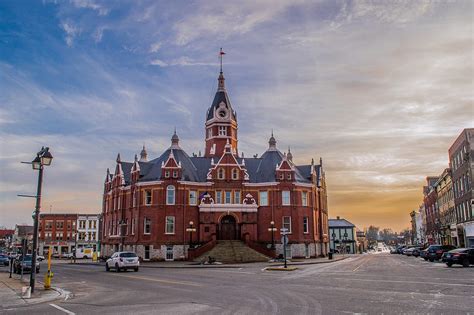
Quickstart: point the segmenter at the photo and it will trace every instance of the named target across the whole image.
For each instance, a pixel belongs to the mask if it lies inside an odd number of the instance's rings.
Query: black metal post
[[[273,249],[274,251],[275,247],[274,236],[275,229],[274,224],[275,223],[271,224],[271,243],[272,241],[271,249]]]
[[[284,236],[283,248],[284,252],[284,267],[286,270],[287,266],[287,262],[286,247],[286,236]]]
[[[13,261],[14,261],[13,257],[9,256],[11,257],[9,257],[10,263],[9,278],[12,278],[13,265]]]
[[[32,264],[30,278],[30,283],[31,293],[34,293],[35,283],[36,269],[37,251],[38,235],[39,219],[41,200],[42,181],[43,177],[43,167],[42,163],[39,169],[38,180],[36,200],[35,215],[34,222],[33,239],[32,260]]]

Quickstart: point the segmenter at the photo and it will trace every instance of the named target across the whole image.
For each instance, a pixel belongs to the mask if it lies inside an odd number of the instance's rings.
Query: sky
[[[473,1],[262,1],[100,1],[96,0],[22,1],[0,1],[0,226],[12,227],[17,223],[31,223],[34,199],[20,198],[16,194],[35,194],[37,173],[21,161],[31,161],[42,146],[49,146],[54,158],[52,165],[45,170],[43,190],[42,211],[91,213],[100,212],[103,186],[107,167],[114,168],[117,152],[126,161],[131,161],[145,143],[150,158],[158,157],[168,146],[175,125],[181,140],[180,145],[190,154],[204,149],[204,119],[217,87],[219,48],[225,51],[224,72],[231,101],[238,114],[239,132],[239,150],[248,156],[266,151],[272,128],[281,151],[290,147],[296,164],[307,164],[322,157],[327,179],[330,217],[342,216],[362,228],[372,225],[400,230],[409,226],[409,213],[422,202],[422,189],[426,176],[440,174],[448,165],[448,148],[462,130],[474,125],[473,93],[474,89]]]

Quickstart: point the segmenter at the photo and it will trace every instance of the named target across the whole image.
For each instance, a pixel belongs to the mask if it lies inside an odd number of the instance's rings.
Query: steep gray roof
[[[350,228],[355,227],[355,225],[344,219],[329,219],[328,222],[329,227],[332,228],[343,228],[345,227]]]
[[[166,164],[172,149],[175,160],[182,165],[182,175],[181,180],[196,182],[207,182],[207,174],[211,167],[211,158],[190,156],[178,146],[172,146],[165,151],[161,156],[148,162],[138,162],[140,167],[140,176],[139,181],[153,181],[161,179],[162,169],[162,162]],[[278,150],[268,150],[258,158],[237,158],[237,163],[242,164],[242,160],[245,160],[245,167],[249,175],[249,183],[276,182],[275,173],[276,165],[282,162],[284,155]],[[311,183],[311,165],[295,165],[295,176],[296,182],[307,183]],[[133,166],[132,162],[121,162],[126,184],[130,184],[130,173]],[[316,169],[319,173],[319,167],[315,166]],[[213,160],[217,163],[218,159]]]

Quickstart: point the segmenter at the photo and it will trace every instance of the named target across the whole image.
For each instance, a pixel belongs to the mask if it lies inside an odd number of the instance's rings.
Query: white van
[[[89,259],[93,258],[94,251],[93,248],[79,248],[77,249],[76,250],[76,256],[75,254],[76,259]],[[69,253],[71,254],[68,254],[68,258],[73,258],[73,253]]]

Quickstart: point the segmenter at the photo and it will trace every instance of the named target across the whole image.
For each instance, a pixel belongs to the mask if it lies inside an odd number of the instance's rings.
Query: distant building
[[[346,253],[355,254],[357,250],[356,243],[356,231],[355,225],[344,219],[341,219],[339,216],[335,219],[328,219],[330,242],[330,249],[334,252],[342,253],[342,252]]]
[[[99,239],[99,214],[79,214],[77,220],[77,248],[92,247],[96,252]]]
[[[39,252],[45,254],[51,245],[53,248],[53,255],[61,256],[66,254],[73,253],[75,248],[91,247],[96,251],[98,247],[99,237],[99,214],[56,213],[40,213],[39,238]]]
[[[424,205],[420,205],[419,209],[416,211],[415,216],[416,234],[416,238],[415,243],[418,244],[424,244],[425,242],[425,222],[423,217],[424,209]]]
[[[410,214],[411,222],[411,244],[416,244],[416,234],[417,230],[416,223],[416,211],[412,211]]]
[[[424,201],[424,207],[426,219],[426,241],[430,244],[441,243],[441,225],[438,206],[437,201],[437,197],[436,184],[440,177],[430,176],[426,177],[427,185],[423,187]]]
[[[40,213],[39,232],[39,253],[46,254],[46,253],[51,245],[53,249],[52,254],[60,256],[65,255],[72,252],[76,245],[76,227],[78,215],[69,213]]]
[[[437,201],[437,206],[439,213],[439,224],[441,239],[441,244],[458,246],[456,228],[456,216],[454,210],[454,198],[452,181],[450,168],[446,168],[440,176],[434,186],[436,190]]]
[[[0,250],[3,249],[10,249],[12,240],[15,230],[9,229],[0,229]]]
[[[474,128],[469,128],[463,130],[448,150],[449,154],[450,167],[452,171],[452,180],[454,199],[454,207],[456,215],[457,242],[460,247],[474,247],[474,210],[473,206],[474,200],[473,182],[474,156],[473,144],[474,140]]]
[[[22,247],[22,240],[25,239],[27,240],[28,244],[30,244],[33,238],[33,230],[34,230],[33,226],[27,225],[16,225],[12,239],[12,249],[14,248],[18,250]]]
[[[363,253],[367,251],[368,249],[368,241],[365,232],[357,229],[356,233],[357,241],[357,248],[359,253]]]

